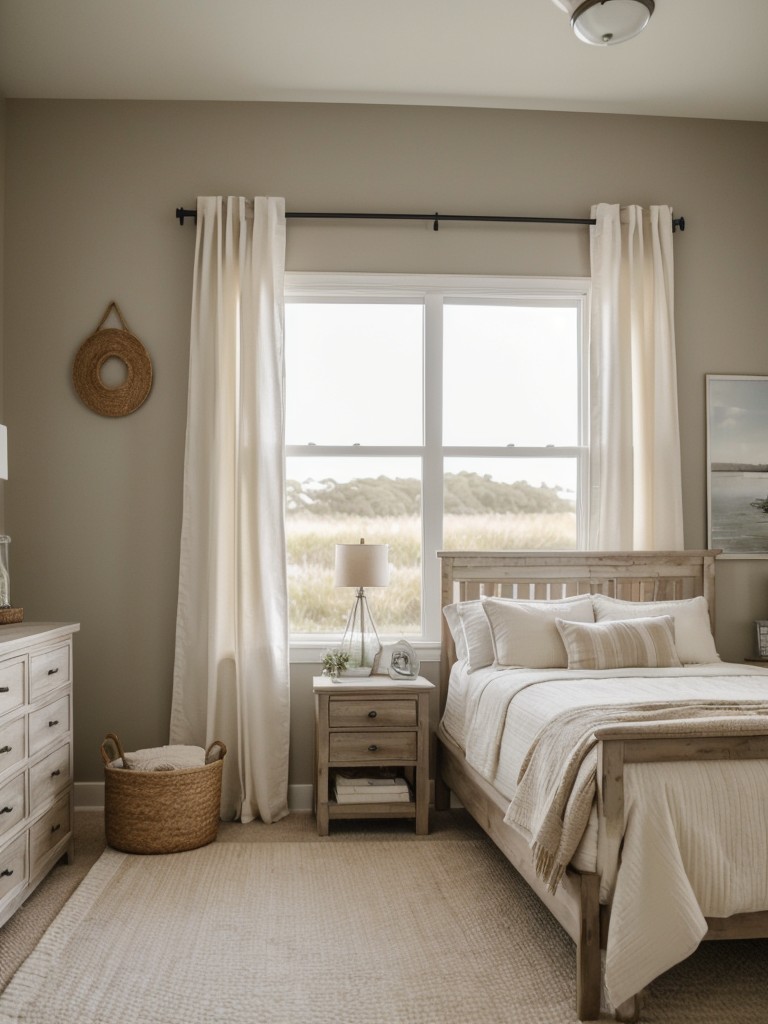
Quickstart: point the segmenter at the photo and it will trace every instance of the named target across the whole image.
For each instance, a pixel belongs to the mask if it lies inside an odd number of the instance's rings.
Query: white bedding
[[[616,1006],[695,950],[706,930],[705,916],[725,917],[742,912],[768,909],[768,763],[763,761],[707,762],[625,766],[625,834],[620,866],[615,878],[603,871],[600,900],[613,903],[605,969],[605,988]],[[602,703],[614,705],[665,701],[768,700],[768,674],[755,667],[720,663],[676,669],[634,669],[576,672],[564,670],[482,669],[469,674],[460,663],[453,667],[443,722],[444,728],[462,747],[471,765],[511,802],[521,764],[543,725],[557,712]],[[594,812],[572,864],[582,870],[597,870],[597,830]]]

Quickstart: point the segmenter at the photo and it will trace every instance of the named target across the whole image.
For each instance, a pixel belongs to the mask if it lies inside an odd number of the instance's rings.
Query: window
[[[350,591],[333,587],[335,543],[389,543],[392,580],[389,587],[368,595],[381,636],[436,641],[440,631],[439,550],[576,548],[583,545],[587,488],[585,370],[582,344],[588,282],[584,280],[321,274],[287,274],[286,291],[286,498],[290,617],[292,636],[325,639],[341,634],[352,599]]]

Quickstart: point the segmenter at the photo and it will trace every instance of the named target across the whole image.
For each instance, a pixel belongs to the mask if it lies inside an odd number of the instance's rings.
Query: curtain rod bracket
[[[439,216],[438,212],[435,212],[434,220],[433,225],[433,230],[438,232],[439,228]]]

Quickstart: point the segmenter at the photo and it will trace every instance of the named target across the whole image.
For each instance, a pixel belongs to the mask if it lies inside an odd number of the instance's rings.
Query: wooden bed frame
[[[601,976],[601,951],[606,945],[610,909],[599,904],[600,865],[617,864],[623,827],[623,764],[683,760],[768,758],[768,727],[735,737],[643,735],[642,726],[615,725],[598,730],[598,873],[582,873],[570,868],[554,895],[536,875],[528,845],[522,835],[503,821],[509,802],[467,764],[462,750],[439,725],[435,807],[447,807],[451,790],[523,877],[577,944],[576,1010],[580,1020],[592,1020],[600,1016]],[[442,606],[490,595],[530,600],[550,600],[578,594],[599,593],[622,599],[644,601],[681,599],[701,595],[707,599],[713,626],[715,607],[714,583],[716,551],[663,552],[438,552],[442,565]],[[706,939],[768,938],[768,911],[710,920]],[[444,710],[450,669],[456,658],[452,636],[443,620],[440,680],[440,718]],[[636,1014],[636,1007],[622,1006],[623,1014]]]

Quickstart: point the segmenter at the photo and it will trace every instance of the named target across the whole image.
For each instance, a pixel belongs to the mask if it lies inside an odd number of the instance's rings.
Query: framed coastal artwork
[[[713,375],[706,375],[707,418],[708,514],[708,547],[722,550],[721,558],[768,558],[768,376]]]

